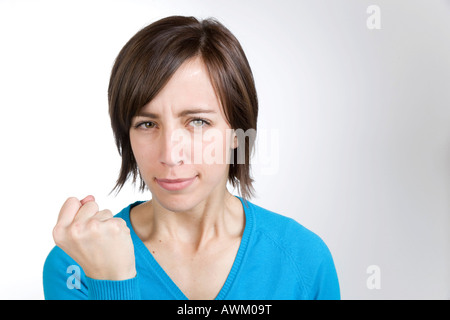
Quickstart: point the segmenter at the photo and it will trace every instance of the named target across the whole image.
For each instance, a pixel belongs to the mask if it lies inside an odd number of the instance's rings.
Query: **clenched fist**
[[[123,219],[119,218],[114,218],[110,210],[104,210],[100,211],[96,202],[93,196],[88,196],[81,201],[73,197],[67,199],[60,211],[57,223],[53,230],[53,236],[55,243],[77,262],[82,268],[87,276],[94,279],[105,280],[124,280],[132,278],[136,276],[134,249],[129,229]]]

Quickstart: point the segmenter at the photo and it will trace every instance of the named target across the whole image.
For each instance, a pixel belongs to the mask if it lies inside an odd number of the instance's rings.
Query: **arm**
[[[305,298],[311,300],[340,300],[340,290],[338,278],[332,255],[328,247],[325,243],[319,236],[295,222],[292,219],[285,234],[292,236],[290,244],[292,249],[293,259],[296,263],[301,281],[305,291]]]
[[[54,239],[57,246],[50,253],[45,263],[43,276],[44,286],[44,292],[46,299],[138,299],[140,295],[138,281],[135,268],[134,249],[128,228],[123,220],[119,218],[114,218],[109,210],[98,211],[98,207],[91,195],[80,201],[75,198],[69,198],[62,207],[53,234]]]
[[[140,300],[140,293],[139,280],[137,276],[133,278],[125,280],[98,280],[87,277],[81,267],[68,255],[56,245],[49,254],[45,262],[43,272],[43,282],[44,296],[46,300]]]
[[[322,261],[318,267],[315,278],[315,282],[313,286],[312,299],[317,300],[340,300],[340,290],[337,273],[335,267],[333,259],[327,247],[324,251]]]
[[[50,300],[84,300],[88,299],[88,291],[86,283],[86,278],[83,271],[76,262],[61,249],[59,247],[55,246],[50,252],[45,262],[43,272],[43,286],[45,299]]]

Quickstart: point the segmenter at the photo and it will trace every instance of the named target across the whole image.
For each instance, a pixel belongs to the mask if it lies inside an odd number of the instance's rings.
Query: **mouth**
[[[161,179],[155,178],[155,179],[159,186],[160,186],[164,189],[170,191],[178,191],[186,188],[189,186],[196,180],[197,176],[195,176],[191,178],[171,179]]]

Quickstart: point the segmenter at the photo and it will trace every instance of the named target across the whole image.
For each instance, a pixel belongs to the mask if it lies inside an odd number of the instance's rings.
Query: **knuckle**
[[[86,206],[91,210],[94,212],[98,212],[99,210],[98,204],[94,201],[90,201],[85,204],[85,206]]]
[[[71,239],[75,240],[79,240],[82,238],[83,232],[84,227],[82,223],[78,222],[73,222],[75,223],[71,224],[67,231]]]
[[[66,202],[79,201],[78,198],[72,196],[67,198]]]
[[[113,216],[113,214],[111,210],[107,209],[104,210],[104,211],[107,215],[112,216]]]
[[[122,231],[126,225],[125,221],[123,219],[117,218],[113,218],[108,220],[109,224],[114,231],[118,233]]]
[[[79,202],[79,200],[75,197],[70,197],[68,198],[67,198],[62,207],[61,210],[68,210],[73,209],[73,208],[78,206]]]
[[[100,210],[99,214],[104,217],[107,218],[112,218],[113,216],[112,212],[110,211],[112,210],[106,209],[105,209],[101,211]]]
[[[100,221],[99,221],[96,219],[90,219],[87,223],[86,227],[89,234],[94,234],[94,235],[99,233],[100,229]]]
[[[87,202],[81,206],[80,211],[91,215],[97,213],[99,210],[98,204],[94,201],[89,201]]]
[[[64,229],[61,225],[58,224],[57,223],[53,229],[52,234],[54,240],[56,244],[60,244],[62,241],[64,237],[65,230]]]

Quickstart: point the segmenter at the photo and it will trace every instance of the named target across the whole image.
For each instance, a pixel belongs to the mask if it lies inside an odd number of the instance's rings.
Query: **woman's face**
[[[230,148],[236,146],[230,142],[235,139],[209,78],[206,68],[200,58],[194,58],[184,63],[171,78],[167,84],[152,101],[143,107],[137,116],[133,118],[130,130],[130,139],[132,148],[140,173],[152,194],[152,198],[157,201],[165,208],[172,211],[184,211],[192,208],[213,194],[218,195],[225,193],[229,165],[227,159],[230,159]]]

